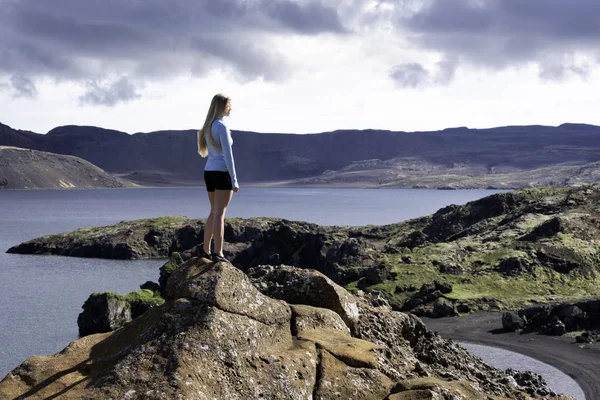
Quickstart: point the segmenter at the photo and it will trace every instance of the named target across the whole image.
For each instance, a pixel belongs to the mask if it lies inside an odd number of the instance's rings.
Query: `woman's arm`
[[[232,186],[235,188],[239,188],[235,167],[235,165],[232,148],[233,141],[231,135],[230,131],[225,124],[220,123],[218,126],[218,132],[223,153],[227,168],[232,180]]]

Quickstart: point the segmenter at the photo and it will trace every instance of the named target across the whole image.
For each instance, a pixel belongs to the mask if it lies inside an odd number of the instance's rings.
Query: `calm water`
[[[574,380],[566,374],[555,368],[530,357],[517,353],[493,347],[469,343],[459,343],[470,352],[478,356],[490,365],[503,370],[510,368],[517,369],[526,369],[537,373],[543,376],[551,390],[571,396],[576,400],[586,400],[584,392]],[[515,365],[525,366],[527,367],[515,367]]]
[[[125,293],[135,290],[147,280],[158,281],[158,268],[164,263],[160,260],[122,261],[45,256],[25,256],[4,254],[8,248],[21,242],[47,234],[62,232],[88,226],[100,226],[126,220],[168,215],[181,215],[193,218],[204,217],[209,210],[205,190],[196,188],[159,188],[155,189],[122,189],[55,191],[0,191],[0,378],[29,356],[56,353],[77,337],[77,317],[83,303],[92,292],[111,291]],[[460,191],[412,190],[243,188],[234,198],[228,212],[229,217],[268,216],[307,221],[329,225],[358,225],[391,223],[432,213],[449,204],[461,204],[495,193],[482,190]]]

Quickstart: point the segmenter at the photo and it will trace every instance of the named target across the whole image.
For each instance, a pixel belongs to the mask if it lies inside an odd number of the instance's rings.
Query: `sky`
[[[232,129],[278,133],[311,133],[345,129],[384,129],[396,131],[421,131],[463,126],[478,128],[512,125],[558,125],[565,122],[600,124],[600,1],[594,0],[99,0],[0,0],[0,122],[15,128],[42,133],[61,125],[93,125],[129,133],[200,128],[214,93],[225,93],[234,100],[228,123]]]

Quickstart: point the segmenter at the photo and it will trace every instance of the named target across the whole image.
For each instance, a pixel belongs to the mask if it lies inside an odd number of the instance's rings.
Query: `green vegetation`
[[[174,252],[168,262],[164,264],[162,268],[161,267],[161,271],[162,273],[163,269],[167,276],[168,276],[178,267],[182,264],[183,264],[183,260],[179,252]]]
[[[585,186],[578,188],[553,188],[525,189],[498,195],[499,201],[479,200],[457,208],[450,208],[434,219],[430,217],[415,224],[415,220],[387,226],[388,237],[383,241],[385,246],[394,250],[380,255],[376,261],[390,265],[394,278],[375,285],[366,285],[361,281],[353,282],[346,287],[352,290],[378,290],[387,294],[390,301],[400,305],[413,296],[423,284],[437,281],[450,283],[454,289],[446,297],[460,304],[470,305],[470,309],[505,308],[516,308],[536,302],[544,302],[600,296],[600,212],[596,205],[600,199],[600,187]],[[443,232],[437,236],[443,238],[446,232],[462,232],[458,239],[443,239],[437,244],[426,240],[411,244],[407,238],[429,232]],[[488,207],[500,207],[501,213],[492,212]],[[539,234],[526,236],[536,228]]]
[[[123,301],[126,303],[126,307],[130,308],[137,305],[144,305],[152,307],[160,305],[164,303],[164,299],[156,292],[146,289],[140,289],[140,290],[124,295],[113,292],[108,292],[92,293],[86,301],[83,307],[84,308],[98,296],[105,296],[114,299]]]
[[[174,229],[188,224],[192,224],[196,221],[185,217],[177,216],[166,216],[161,217],[120,222],[116,224],[106,226],[82,228],[69,232],[53,235],[46,235],[35,240],[42,240],[60,237],[70,240],[80,240],[84,239],[90,241],[103,237],[122,233],[126,235],[128,230],[134,230],[146,227],[156,229]]]

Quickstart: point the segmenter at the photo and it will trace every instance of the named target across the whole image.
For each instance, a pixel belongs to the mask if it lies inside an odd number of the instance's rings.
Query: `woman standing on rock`
[[[207,217],[204,230],[203,257],[218,261],[227,261],[223,254],[224,222],[225,213],[232,197],[232,192],[238,192],[239,188],[237,180],[232,149],[233,142],[230,131],[224,123],[223,118],[230,115],[231,109],[231,99],[223,94],[216,94],[212,100],[203,127],[198,133],[198,153],[203,157],[208,157],[204,172],[204,178],[211,207],[210,213]],[[214,238],[214,252],[211,253],[211,242]]]

